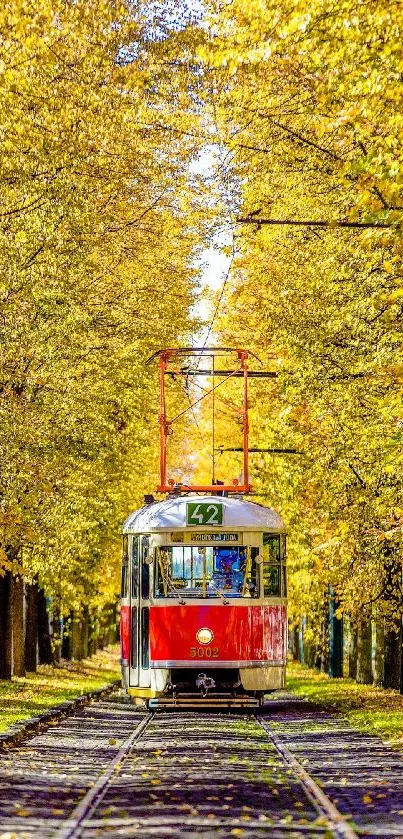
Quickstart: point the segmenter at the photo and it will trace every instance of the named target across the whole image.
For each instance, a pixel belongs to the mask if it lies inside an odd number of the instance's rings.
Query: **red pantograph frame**
[[[157,352],[149,359],[147,363],[158,357],[159,361],[159,395],[160,409],[159,414],[160,482],[157,488],[157,492],[203,492],[215,494],[219,492],[236,493],[248,493],[253,488],[249,482],[249,433],[248,410],[248,359],[250,354],[248,350],[236,348],[210,348],[204,347],[200,349],[194,348],[168,348]],[[206,485],[178,484],[172,479],[167,479],[167,441],[172,423],[220,386],[223,382],[235,376],[243,378],[243,405],[239,413],[242,419],[243,449],[243,480],[241,484],[236,478],[229,484],[212,484]],[[229,353],[235,353],[240,365],[232,371],[223,371],[224,379],[180,414],[172,419],[167,418],[165,383],[165,376],[167,372],[187,376],[186,372],[180,369],[172,370],[167,368],[174,358],[183,355],[202,357],[203,352],[207,355],[215,355]],[[195,375],[209,375],[200,371]]]

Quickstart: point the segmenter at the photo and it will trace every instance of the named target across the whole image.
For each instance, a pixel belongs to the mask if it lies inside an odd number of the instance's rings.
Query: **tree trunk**
[[[350,636],[349,639],[348,674],[350,678],[357,679],[357,662],[358,640],[358,631],[356,626],[350,622],[350,626],[349,631]]]
[[[49,617],[47,608],[45,595],[43,589],[38,589],[38,643],[39,663],[44,664],[53,664],[53,659],[49,626]]]
[[[11,572],[7,571],[3,577],[0,577],[0,679],[10,679],[12,674],[12,616],[11,593]]]
[[[331,587],[329,602],[329,676],[335,678],[339,678],[343,676],[343,620],[336,617],[335,612],[340,602]]]
[[[326,619],[323,619],[322,624],[321,660],[320,669],[322,673],[327,673],[329,669],[329,622],[326,616]]]
[[[25,676],[26,669],[25,664],[24,603],[24,582],[22,576],[13,576],[11,581],[12,601],[12,637],[13,675],[18,676]]]
[[[400,659],[401,663],[400,682],[400,693],[402,693],[403,695],[403,614],[401,618],[400,635],[401,642],[400,647]]]
[[[315,665],[315,660],[316,648],[313,640],[307,641],[305,636],[304,643],[305,662],[309,668],[313,668]],[[305,631],[309,629],[310,625],[309,623],[309,619],[307,619],[305,627]],[[309,637],[309,632],[308,637]]]
[[[55,662],[59,663],[61,658],[61,625],[60,612],[59,608],[54,608],[52,614],[52,641],[53,657]]]
[[[400,690],[401,682],[402,650],[402,631],[400,626],[399,629],[388,629],[385,633],[384,677],[384,687]]]
[[[72,654],[73,660],[78,661],[82,660],[81,628],[81,621],[77,619],[76,613],[74,614],[71,631],[72,637]]]
[[[297,632],[294,627],[289,630],[289,650],[293,660],[296,661],[298,660],[298,636]]]
[[[92,631],[91,635],[92,639],[93,652],[96,653],[99,648],[100,627],[99,614],[99,609],[92,615]]]
[[[31,672],[35,672],[37,667],[37,650],[38,628],[38,587],[36,583],[26,585],[26,614],[25,637],[25,665],[27,670]]]
[[[89,640],[89,611],[86,605],[83,610],[83,614],[81,624],[81,642],[80,644],[81,658],[88,658]]]
[[[61,655],[63,659],[67,660],[71,660],[72,656],[72,636],[73,614],[74,613],[70,612],[68,617],[63,619],[63,627],[62,638]]]
[[[298,659],[300,663],[305,663],[305,646],[304,639],[305,621],[306,621],[305,617],[302,617],[300,624],[298,635],[299,641],[299,650]]]
[[[96,643],[95,632],[94,617],[92,612],[89,612],[88,631],[88,656],[91,657],[96,651]]]
[[[374,672],[374,684],[377,686],[384,686],[384,648],[385,640],[384,621],[382,618],[378,618],[375,623],[375,649]]]
[[[372,630],[370,621],[361,621],[358,628],[357,653],[357,674],[356,679],[358,683],[365,684],[372,684]]]

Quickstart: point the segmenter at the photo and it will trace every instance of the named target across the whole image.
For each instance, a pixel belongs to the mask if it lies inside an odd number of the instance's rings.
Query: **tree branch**
[[[338,220],[308,220],[286,219],[274,219],[258,218],[249,216],[236,219],[236,223],[245,224],[256,224],[259,229],[261,225],[280,225],[327,228],[357,228],[361,229],[372,228],[392,228],[397,226],[395,222],[380,221],[378,222],[358,222]]]

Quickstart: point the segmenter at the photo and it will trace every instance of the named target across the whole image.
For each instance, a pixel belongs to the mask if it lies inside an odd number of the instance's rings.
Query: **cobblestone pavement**
[[[170,711],[155,714],[127,757],[119,762],[91,818],[70,836],[94,839],[101,837],[157,837],[161,839],[223,839],[228,837],[286,839],[326,839],[344,834],[330,831],[327,822],[307,797],[292,769],[286,765],[260,723],[249,713]],[[45,839],[66,836],[66,820],[136,726],[145,718],[145,712],[114,696],[80,710],[21,745],[0,756],[0,839]],[[285,743],[342,813],[351,815],[359,837],[403,837],[403,755],[383,745],[379,738],[360,735],[337,717],[322,713],[306,702],[295,701],[269,702],[264,716],[277,736]]]

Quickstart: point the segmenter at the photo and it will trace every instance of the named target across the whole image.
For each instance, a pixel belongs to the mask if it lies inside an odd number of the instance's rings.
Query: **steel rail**
[[[311,802],[319,814],[319,815],[327,819],[329,831],[338,839],[359,839],[358,835],[328,796],[323,791],[288,748],[272,730],[266,719],[259,714],[255,714],[256,719],[268,735],[277,752],[283,760],[287,767],[292,769],[307,797]]]
[[[117,768],[120,768],[121,763],[128,755],[134,745],[139,739],[154,716],[156,712],[150,712],[140,723],[124,742],[112,760],[103,772],[99,776],[95,783],[77,805],[73,812],[54,834],[55,839],[78,839],[83,829],[87,826],[87,822],[103,799],[112,778]]]

